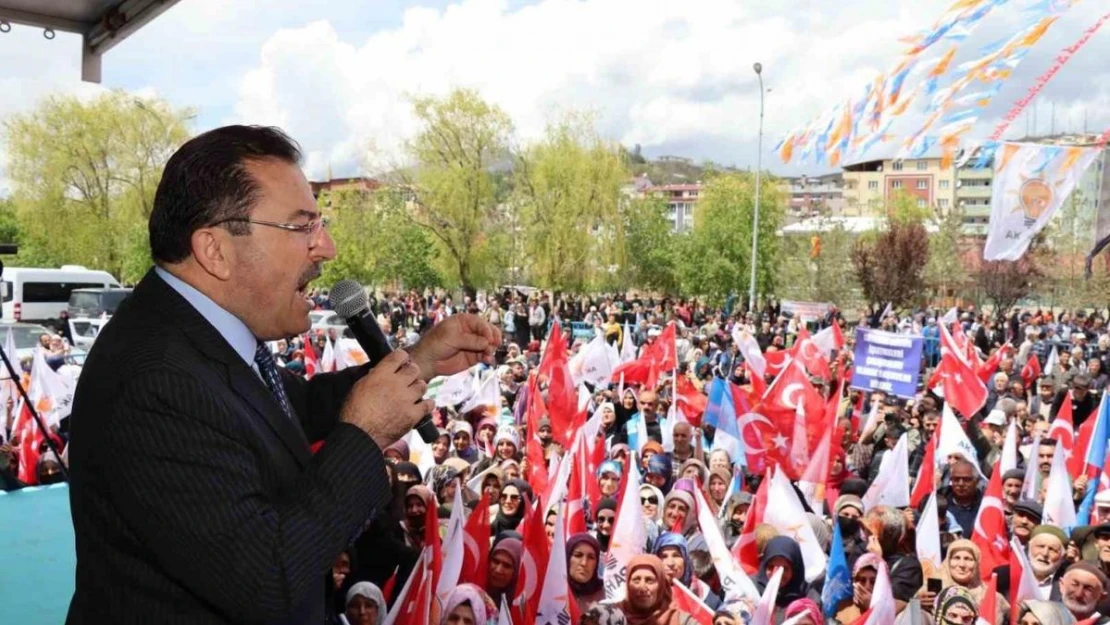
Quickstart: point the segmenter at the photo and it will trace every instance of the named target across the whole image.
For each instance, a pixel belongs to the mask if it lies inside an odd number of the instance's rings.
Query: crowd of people
[[[1077,508],[1089,489],[1097,489],[1089,525],[1062,528],[1045,518],[1044,491],[1058,440],[1048,435],[1061,408],[1070,401],[1073,437],[1099,411],[1099,401],[1110,380],[1110,332],[1099,314],[1015,310],[999,317],[963,310],[954,323],[940,311],[870,311],[852,316],[831,308],[823,318],[809,320],[809,332],[837,323],[849,342],[839,353],[830,354],[832,378],[812,382],[837,404],[839,426],[823,502],[814,506],[801,495],[807,523],[825,555],[842,548],[850,573],[851,591],[830,607],[824,574],[810,578],[798,538],[766,522],[754,528],[758,562],[750,578],[760,593],[777,577],[770,622],[800,625],[853,624],[869,611],[878,577],[888,579],[899,623],[967,625],[980,618],[983,604],[995,606],[989,622],[999,625],[1013,613],[1023,625],[1110,623],[1110,489],[1084,473],[1071,480]],[[453,589],[439,611],[442,623],[494,623],[516,596],[525,540],[519,525],[539,495],[529,479],[536,469],[525,450],[530,440],[538,441],[547,462],[567,452],[547,415],[529,432],[521,404],[540,367],[553,320],[586,328],[619,347],[630,341],[641,353],[675,323],[676,374],[705,394],[716,380],[747,388],[754,382],[734,333],[750,333],[763,353],[790,349],[807,323],[775,305],[747,312],[730,301],[716,309],[697,301],[623,297],[575,298],[509,291],[462,300],[412,292],[375,298],[373,308],[395,347],[404,347],[447,316],[468,311],[502,327],[505,343],[496,356],[501,406],[443,406],[435,414],[440,434],[422,471],[404,441],[385,449],[395,496],[325,575],[332,623],[381,624],[419,560],[430,509],[444,526],[458,500],[471,516],[484,501],[490,528],[486,571]],[[695,623],[697,616],[684,610],[674,591],[680,584],[713,614],[712,625],[753,623],[759,597],[739,597],[723,588],[697,513],[698,500],[708,502],[729,549],[741,538],[765,475],[754,474],[714,443],[715,428],[698,420],[675,418],[675,382],[666,375],[652,386],[597,385],[589,389],[589,414],[600,414],[599,440],[606,454],[595,475],[600,499],[586,503],[586,531],[565,537],[567,582],[582,623]],[[889,453],[905,437],[911,477],[921,472],[945,402],[927,383],[941,356],[938,326],[948,323],[963,331],[984,361],[997,354],[985,404],[976,414],[959,415],[959,423],[974,448],[974,462],[963,456],[938,459],[935,499],[942,551],[939,571],[924,562],[914,540],[926,506],[865,506],[864,498]],[[837,375],[852,363],[851,327],[858,325],[926,337],[918,394],[913,399],[851,389],[836,398]],[[980,545],[972,540],[988,485],[1012,424],[1017,429],[1018,465],[1001,476],[1006,532],[1025,550],[1038,587],[1014,606],[1009,566],[986,571]],[[645,521],[643,553],[626,564],[624,592],[614,599],[602,584],[619,508],[637,504]],[[317,356],[335,336],[320,333],[272,344],[279,364],[298,374],[306,374],[306,338]],[[638,501],[620,501],[621,485],[634,470],[641,483]],[[544,511],[549,540],[554,540],[558,503]],[[568,358],[590,341],[585,335],[568,342]],[[852,419],[862,406],[880,418]],[[326,292],[314,293],[318,306],[327,307]],[[1029,497],[1029,474],[1039,485]]]

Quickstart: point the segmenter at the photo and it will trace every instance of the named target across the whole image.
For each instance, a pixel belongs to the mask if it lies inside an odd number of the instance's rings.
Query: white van
[[[58,269],[36,268],[4,267],[0,287],[2,295],[2,319],[10,321],[41,321],[57,319],[62,311],[67,309],[71,293],[74,289],[120,287],[118,282],[110,273],[74,265],[67,265]]]

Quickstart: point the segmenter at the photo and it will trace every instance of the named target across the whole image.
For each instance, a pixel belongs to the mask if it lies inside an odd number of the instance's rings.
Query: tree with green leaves
[[[846,230],[841,222],[828,218],[820,218],[816,222],[819,231],[802,236],[785,236],[782,241],[782,249],[778,263],[779,274],[776,279],[777,293],[781,298],[809,301],[834,303],[843,310],[858,298],[859,286],[851,262],[856,236]]]
[[[629,198],[623,201],[620,208],[622,229],[624,234],[624,262],[622,266],[621,277],[625,286],[636,286],[669,294],[678,294],[679,280],[677,272],[677,236],[673,231],[672,224],[667,215],[667,203],[660,198],[648,196],[643,198]]]
[[[345,278],[354,279],[364,284],[385,285],[398,288],[419,288],[441,286],[441,279],[434,266],[438,252],[426,231],[400,214],[405,208],[403,199],[399,193],[387,188],[382,188],[375,191],[341,190],[331,195],[329,232],[336,245],[337,257],[324,265],[323,281],[330,284]]]
[[[498,261],[508,256],[502,248],[507,241],[502,230],[502,204],[506,198],[505,187],[498,183],[495,169],[508,164],[512,124],[507,114],[499,108],[484,101],[474,90],[457,89],[443,97],[422,96],[413,98],[414,112],[421,128],[407,145],[407,154],[412,164],[391,173],[394,188],[407,195],[405,209],[398,213],[427,231],[439,252],[437,262],[446,282],[459,285],[466,293],[473,294],[478,285],[487,284],[499,275]]]
[[[140,98],[115,90],[87,102],[74,96],[51,96],[40,102],[31,112],[11,117],[4,125],[15,209],[22,230],[19,263],[50,267],[70,263],[107,270],[125,283],[136,282],[151,267],[147,227],[155,193],[164,165],[170,156],[190,135],[188,124],[192,111],[172,108],[166,101]]]
[[[1042,234],[1054,257],[1054,262],[1046,265],[1046,277],[1055,284],[1055,301],[1063,307],[1072,309],[1090,306],[1101,306],[1104,292],[1102,281],[1085,279],[1085,257],[1094,244],[1095,221],[1093,208],[1087,206],[1088,201],[1081,190],[1077,188],[1060,208],[1058,214]]]
[[[954,298],[958,298],[967,280],[967,270],[962,259],[964,247],[963,222],[963,212],[958,208],[952,208],[939,222],[938,231],[930,236],[928,242],[929,258],[925,270],[926,282],[936,296],[944,300],[946,304]]]
[[[620,146],[603,140],[596,131],[592,117],[578,113],[570,113],[548,125],[544,137],[522,150],[514,159],[513,204],[519,208],[524,235],[524,248],[529,260],[529,272],[534,286],[561,291],[580,291],[601,282],[619,257],[621,235],[618,211],[622,185],[628,177]]]
[[[751,249],[754,218],[755,176],[748,172],[716,173],[706,181],[697,205],[692,232],[680,238],[678,249],[678,271],[683,292],[722,299],[732,292],[747,292],[749,284],[751,265]],[[780,243],[777,233],[783,223],[786,203],[783,193],[772,177],[764,176],[761,189],[757,260],[757,292],[763,294],[774,292]]]

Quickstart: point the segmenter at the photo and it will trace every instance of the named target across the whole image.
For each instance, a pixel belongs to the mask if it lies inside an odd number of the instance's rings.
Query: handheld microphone
[[[387,339],[369,308],[365,292],[361,284],[352,280],[342,280],[331,288],[329,296],[330,304],[337,314],[344,319],[356,340],[365,352],[373,367],[393,351]],[[438,429],[432,420],[431,415],[427,415],[414,427],[424,442],[430,444],[435,442],[439,435]]]

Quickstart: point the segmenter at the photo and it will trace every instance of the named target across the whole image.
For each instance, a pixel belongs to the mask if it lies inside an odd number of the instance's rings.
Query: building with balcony
[[[919,207],[932,208],[941,214],[946,213],[955,203],[955,177],[953,168],[942,168],[939,156],[917,159],[898,160],[888,159],[866,161],[845,165],[843,175],[843,214],[850,216],[874,216],[881,213],[888,204],[899,194],[904,194],[914,199]]]
[[[844,211],[843,173],[837,172],[830,174],[812,177],[804,176],[781,179],[783,189],[790,197],[788,218],[801,219],[821,215],[837,216]]]
[[[692,184],[672,184],[646,187],[643,192],[646,195],[662,198],[666,201],[668,209],[667,214],[674,232],[679,233],[687,232],[693,229],[696,206],[704,186],[700,181]]]

